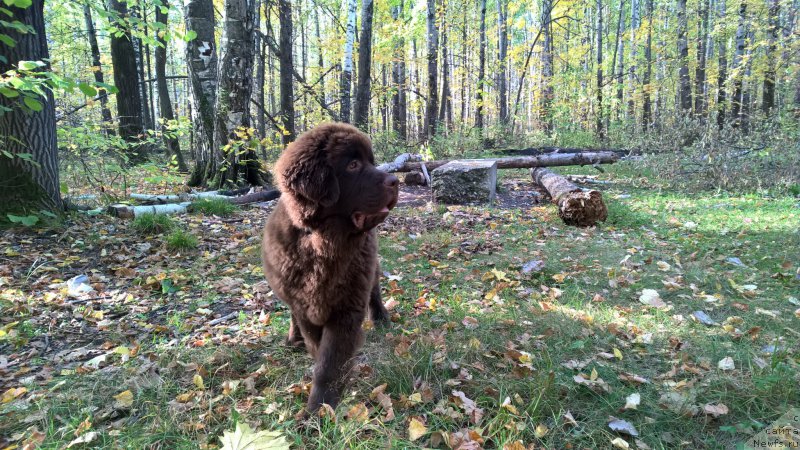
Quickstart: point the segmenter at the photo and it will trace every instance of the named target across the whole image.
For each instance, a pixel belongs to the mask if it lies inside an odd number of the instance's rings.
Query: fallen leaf
[[[640,405],[641,399],[640,394],[638,393],[634,393],[629,395],[626,399],[626,403],[623,409],[638,409],[636,408]]]
[[[282,433],[275,431],[253,431],[247,423],[237,423],[235,431],[225,431],[220,439],[222,446],[222,450],[267,450],[271,449],[282,450],[290,448],[290,444],[283,435]]]
[[[408,430],[409,440],[414,441],[418,439],[428,433],[426,426],[421,422],[415,418],[412,418],[409,423]]]
[[[128,409],[132,406],[134,398],[133,394],[129,389],[118,394],[112,397],[116,400],[113,406],[117,409]]]
[[[652,289],[644,289],[639,297],[639,301],[643,304],[653,307],[660,308],[665,307],[666,305],[661,298],[659,294],[656,290]]]
[[[620,437],[617,437],[611,441],[611,444],[615,447],[622,449],[630,449],[630,447],[629,443]]]
[[[346,418],[350,420],[364,422],[368,420],[369,416],[369,411],[364,403],[359,403],[352,406],[345,415]]]
[[[721,360],[720,360],[718,364],[718,368],[725,371],[734,370],[735,368],[735,364],[733,358],[729,357],[726,357]]]
[[[717,404],[713,404],[709,403],[704,406],[703,410],[707,415],[711,415],[715,418],[728,414],[729,410],[727,406],[721,403]]]
[[[82,444],[86,444],[91,442],[95,440],[98,436],[98,432],[88,432],[73,440],[65,448],[71,448],[78,445]]]
[[[622,419],[612,418],[612,420],[608,423],[608,427],[612,430],[616,432],[625,434],[630,435],[635,437],[639,435],[638,432],[632,424]]]

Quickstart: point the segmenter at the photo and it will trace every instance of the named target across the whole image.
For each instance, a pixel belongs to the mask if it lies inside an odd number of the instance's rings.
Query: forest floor
[[[611,166],[600,176],[610,218],[597,228],[581,229],[563,226],[553,205],[539,204],[524,171],[503,171],[499,208],[446,207],[427,204],[425,190],[407,190],[408,199],[380,227],[384,298],[394,320],[383,328],[365,324],[368,336],[340,407],[301,429],[293,417],[302,409],[309,390],[311,358],[283,346],[289,316],[263,280],[259,259],[260,231],[270,206],[241,209],[226,217],[197,214],[176,216],[173,221],[198,239],[197,249],[170,250],[163,234],[141,235],[126,221],[105,216],[72,218],[62,227],[37,231],[7,230],[0,241],[0,448],[62,448],[68,444],[97,448],[217,448],[223,433],[246,421],[253,430],[280,431],[295,448],[600,448],[733,448],[800,404],[800,205],[797,198],[668,191],[629,162]],[[93,290],[80,293],[81,285],[66,286],[66,280],[86,274]],[[567,169],[559,172],[587,173],[587,169]]]

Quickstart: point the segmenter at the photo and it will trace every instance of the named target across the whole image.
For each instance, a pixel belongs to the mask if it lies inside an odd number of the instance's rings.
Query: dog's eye
[[[358,170],[361,166],[361,162],[358,160],[353,159],[349,164],[348,163],[347,169],[353,171]]]

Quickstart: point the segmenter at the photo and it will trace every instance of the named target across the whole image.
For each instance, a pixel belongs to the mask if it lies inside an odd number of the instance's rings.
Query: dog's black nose
[[[399,181],[397,177],[393,175],[389,174],[384,180],[384,186],[393,188],[398,186],[399,185]]]

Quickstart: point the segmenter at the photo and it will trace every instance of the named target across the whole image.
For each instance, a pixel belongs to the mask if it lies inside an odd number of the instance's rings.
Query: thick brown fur
[[[398,181],[396,177],[375,169],[370,139],[363,133],[348,124],[329,123],[320,125],[302,135],[285,150],[275,165],[276,179],[282,196],[266,223],[262,245],[262,260],[266,277],[275,294],[290,307],[292,317],[287,344],[305,347],[316,361],[307,412],[316,412],[323,402],[335,407],[339,402],[345,376],[352,358],[363,343],[362,323],[368,312],[372,321],[381,322],[389,319],[380,297],[376,226],[383,221],[398,201]]]

